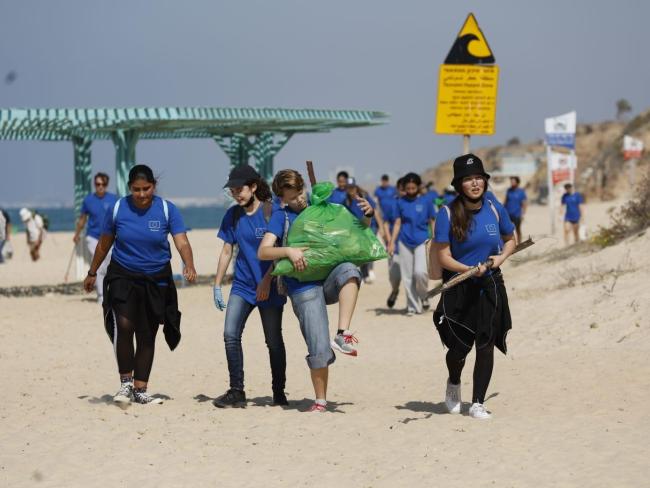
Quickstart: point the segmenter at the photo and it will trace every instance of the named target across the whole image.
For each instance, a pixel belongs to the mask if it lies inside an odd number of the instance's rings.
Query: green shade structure
[[[151,108],[21,109],[0,109],[0,140],[72,141],[74,149],[74,167],[75,209],[78,213],[82,198],[91,191],[91,145],[93,140],[110,140],[114,143],[116,156],[116,183],[118,195],[127,194],[128,172],[135,163],[137,142],[141,140],[190,138],[212,138],[226,153],[232,165],[247,164],[252,157],[259,174],[268,179],[272,178],[274,157],[294,134],[326,132],[338,128],[350,128],[379,125],[388,122],[387,114],[376,111],[264,108],[155,107]]]

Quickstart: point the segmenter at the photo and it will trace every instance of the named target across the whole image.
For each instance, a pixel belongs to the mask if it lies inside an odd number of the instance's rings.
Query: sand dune
[[[180,288],[184,340],[173,354],[159,338],[150,391],[170,399],[163,405],[120,409],[110,403],[118,381],[111,346],[102,329],[99,307],[88,297],[54,295],[37,298],[0,298],[0,389],[4,395],[0,413],[1,450],[0,485],[5,486],[326,486],[381,487],[408,486],[646,486],[649,422],[644,406],[650,403],[649,335],[647,281],[650,272],[649,235],[642,235],[609,249],[559,260],[550,251],[562,245],[549,237],[504,267],[514,322],[507,358],[498,353],[487,405],[495,416],[488,422],[445,413],[442,405],[446,375],[443,350],[428,314],[409,318],[384,306],[388,291],[385,262],[377,265],[378,282],[363,287],[354,326],[361,343],[359,358],[339,357],[332,369],[329,395],[333,412],[318,416],[300,412],[309,405],[311,390],[304,358],[305,347],[290,307],[285,310],[284,331],[287,345],[289,410],[270,407],[270,371],[259,318],[254,312],[244,334],[246,390],[251,402],[246,410],[216,410],[209,401],[228,387],[222,336],[223,313],[214,310],[209,287]],[[68,256],[70,234],[49,235],[42,263],[29,263],[19,241],[13,262],[0,267],[0,286],[61,282]],[[192,232],[199,273],[213,273],[218,249],[213,231]],[[547,234],[546,209],[532,206],[526,232]],[[590,227],[606,222],[606,204],[589,204],[587,216]],[[471,359],[462,377],[465,401],[471,393]],[[405,306],[403,293],[397,307]],[[337,308],[330,307],[332,322]]]

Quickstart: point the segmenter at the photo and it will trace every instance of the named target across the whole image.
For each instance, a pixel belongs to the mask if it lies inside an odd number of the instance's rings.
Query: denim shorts
[[[344,263],[337,266],[330,274],[324,283],[315,286],[303,292],[291,295],[292,307],[299,321],[300,327],[308,349],[307,362],[310,369],[317,369],[327,367],[335,361],[335,355],[330,345],[329,324],[326,305],[338,302],[338,295],[342,286],[351,278],[356,278],[358,285],[361,281],[361,275],[357,267],[350,263]]]

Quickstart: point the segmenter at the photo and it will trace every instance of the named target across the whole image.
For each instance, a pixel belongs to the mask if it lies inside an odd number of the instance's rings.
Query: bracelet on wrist
[[[89,270],[87,274],[88,276],[92,277],[96,277],[97,275],[97,273],[95,272],[93,272]]]

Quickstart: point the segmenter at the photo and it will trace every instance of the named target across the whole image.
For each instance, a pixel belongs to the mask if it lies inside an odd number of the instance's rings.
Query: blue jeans
[[[359,269],[351,263],[342,263],[333,270],[324,282],[298,294],[291,295],[292,307],[299,321],[301,331],[308,348],[307,362],[310,369],[318,369],[327,367],[335,361],[335,356],[330,344],[328,315],[326,306],[338,302],[338,296],[341,289],[350,279],[356,279],[358,286],[361,281],[361,275]]]
[[[241,341],[244,328],[249,315],[255,307],[236,294],[231,294],[227,304],[224,328],[224,340],[230,378],[230,388],[244,390],[243,352]],[[269,351],[273,391],[284,391],[286,378],[286,353],[282,335],[282,319],[283,307],[258,307],[265,336],[265,341]]]

